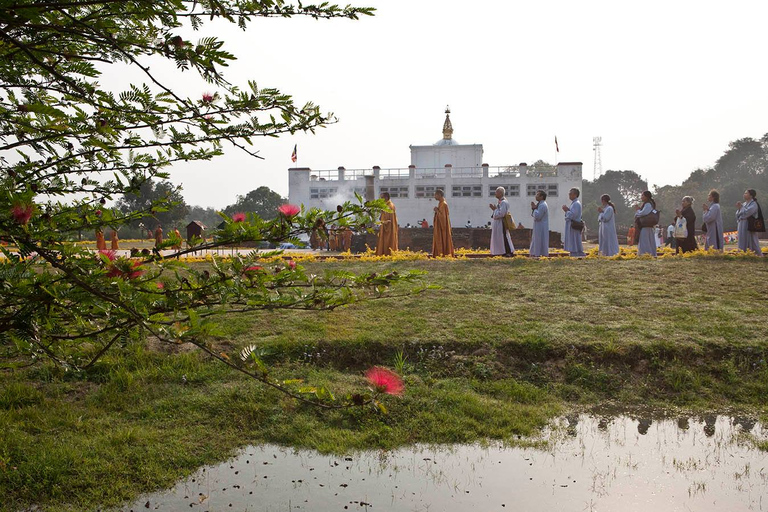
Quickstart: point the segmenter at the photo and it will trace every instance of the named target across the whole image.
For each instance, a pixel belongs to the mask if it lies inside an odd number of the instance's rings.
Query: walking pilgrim
[[[675,222],[677,226],[681,219],[685,219],[685,225],[687,229],[685,238],[677,238],[677,245],[676,252],[682,252],[682,253],[694,251],[698,249],[698,245],[695,236],[696,217],[692,207],[694,202],[693,197],[689,196],[682,197],[682,207],[676,210],[676,217]]]
[[[599,227],[599,254],[603,256],[613,256],[619,253],[619,246],[615,224],[615,206],[611,201],[609,194],[602,194],[601,199],[602,206],[598,207],[599,217],[598,216]]]
[[[736,215],[736,219],[738,223],[738,249],[744,251],[752,251],[758,256],[763,256],[759,244],[758,232],[753,231],[749,231],[749,217],[757,218],[758,214],[758,204],[756,201],[757,192],[753,189],[746,190],[743,195],[744,203],[738,201],[736,205],[737,210]]]
[[[653,225],[645,227],[641,225],[639,219],[652,214],[656,208],[656,204],[650,191],[644,191],[641,197],[642,201],[642,205],[636,207],[635,219],[636,227],[639,231],[639,235],[636,235],[638,248],[637,251],[638,256],[647,254],[657,258],[657,250],[654,229]]]
[[[548,207],[546,200],[547,194],[542,190],[538,190],[535,196],[536,202],[531,202],[532,215],[534,222],[529,253],[533,257],[548,257],[549,230]]]
[[[492,211],[492,226],[490,246],[490,254],[493,256],[501,255],[507,257],[513,257],[515,250],[509,230],[509,221],[504,219],[509,215],[509,220],[511,220],[511,215],[509,212],[509,204],[505,196],[505,191],[504,187],[498,187],[494,193],[498,201],[496,205],[490,202],[489,206]]]
[[[385,200],[390,212],[382,212],[380,219],[381,225],[379,229],[378,240],[376,251],[376,255],[391,255],[393,251],[398,251],[398,226],[395,206],[390,199],[390,194],[386,192],[382,192],[379,197]],[[336,247],[335,230],[334,231],[334,251]]]
[[[719,203],[720,197],[718,190],[711,190],[708,197],[708,202],[703,204],[703,229],[705,236],[705,249],[713,248],[718,251],[723,251],[724,247],[723,234],[723,225],[722,214]]]
[[[568,194],[571,201],[570,206],[564,204],[562,208],[565,213],[565,222],[564,245],[565,250],[568,251],[571,257],[584,257],[582,238],[582,231],[584,227],[582,216],[582,206],[579,200],[580,192],[578,188],[571,188]]]
[[[433,235],[432,257],[445,256],[454,257],[454,249],[452,239],[452,232],[448,206],[442,189],[436,189],[434,196],[435,200],[438,201],[438,206],[434,208]]]

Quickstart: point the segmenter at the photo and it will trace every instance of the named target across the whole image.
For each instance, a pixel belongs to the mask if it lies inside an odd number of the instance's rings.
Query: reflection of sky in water
[[[717,416],[658,420],[580,415],[560,419],[542,434],[550,442],[546,449],[467,446],[433,447],[420,446],[388,452],[372,451],[343,456],[324,456],[311,451],[298,451],[268,445],[244,449],[238,457],[220,465],[205,468],[167,492],[146,496],[123,510],[149,510],[250,511],[453,511],[653,511],[713,511],[768,510],[768,454],[753,449],[742,432],[765,440],[768,432],[754,421]]]

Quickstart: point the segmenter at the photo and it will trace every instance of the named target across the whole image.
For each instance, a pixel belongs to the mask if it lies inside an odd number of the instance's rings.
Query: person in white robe
[[[709,192],[708,201],[703,204],[703,223],[706,228],[705,237],[705,251],[711,248],[722,252],[724,248],[723,231],[723,225],[722,214],[719,203],[720,198],[718,190],[713,190]]]
[[[565,213],[565,222],[564,247],[571,257],[584,257],[582,238],[582,230],[577,230],[572,227],[572,222],[582,222],[582,206],[579,200],[580,192],[578,188],[573,188],[569,190],[569,198],[571,202],[570,206],[564,204],[562,208]]]
[[[504,187],[498,187],[495,192],[497,200],[497,204],[490,203],[489,206],[492,211],[492,224],[491,229],[490,252],[491,256],[500,256],[510,257],[514,256],[515,250],[510,234],[504,222],[505,217],[509,211],[509,204],[505,196],[505,191]]]
[[[638,241],[638,249],[637,253],[639,257],[645,253],[657,258],[657,252],[654,227],[640,227],[640,223],[636,223],[636,229],[640,229]],[[656,207],[650,191],[644,191],[642,194],[642,205],[637,207],[635,215],[636,220],[652,213]]]
[[[536,201],[531,203],[533,222],[532,236],[529,254],[534,257],[548,257],[549,232],[548,207],[546,200],[547,194],[542,190],[538,190],[535,197]]]
[[[615,207],[607,193],[601,196],[602,206],[598,207],[599,217],[598,216],[599,228],[599,254],[603,256],[614,256],[619,253],[619,246],[615,224]]]
[[[737,210],[736,215],[736,219],[738,223],[738,248],[742,251],[752,251],[758,256],[762,256],[757,232],[752,232],[748,230],[748,217],[758,217],[758,205],[756,201],[756,190],[750,189],[744,192],[744,203],[738,201],[736,205]]]

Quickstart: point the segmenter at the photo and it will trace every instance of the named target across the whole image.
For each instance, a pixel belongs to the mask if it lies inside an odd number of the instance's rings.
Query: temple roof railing
[[[558,165],[567,165],[562,163],[557,165],[530,165],[492,166],[484,165],[477,167],[455,167],[449,164],[443,167],[431,168],[421,168],[413,166],[402,168],[382,168],[377,166],[366,169],[346,169],[342,167],[335,170],[321,170],[301,169],[310,172],[310,181],[343,181],[362,180],[366,176],[372,176],[380,180],[395,179],[399,180],[412,179],[457,178],[513,178],[530,177],[553,178],[558,177]]]

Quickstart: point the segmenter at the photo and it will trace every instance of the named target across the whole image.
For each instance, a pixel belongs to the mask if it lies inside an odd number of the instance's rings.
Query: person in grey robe
[[[756,201],[756,192],[753,188],[744,192],[744,203],[737,202],[736,206],[737,208],[736,217],[738,224],[738,249],[744,251],[752,251],[758,256],[762,256],[757,232],[752,232],[748,230],[748,217],[757,217],[758,211],[758,205]]]
[[[548,207],[546,200],[547,194],[542,190],[538,190],[535,196],[536,202],[531,202],[532,215],[534,223],[532,231],[531,245],[529,252],[530,256],[537,257],[548,257],[548,252],[549,234]]]
[[[642,194],[642,205],[637,207],[635,215],[636,221],[636,229],[639,229],[638,244],[638,257],[644,254],[648,254],[656,258],[657,254],[656,240],[654,227],[641,227],[637,219],[643,217],[652,213],[656,208],[655,202],[650,191],[644,191]]]
[[[609,194],[603,194],[601,197],[602,206],[598,207],[599,217],[598,216],[599,228],[599,254],[603,256],[614,256],[620,252],[615,223],[615,206],[611,201]]]
[[[504,218],[509,211],[509,204],[505,196],[505,191],[504,187],[498,187],[495,192],[498,203],[495,206],[492,202],[489,206],[492,211],[492,221],[490,247],[490,255],[495,256],[502,255],[500,256],[510,257],[514,256],[515,249],[511,239],[511,235],[504,223]]]
[[[713,189],[708,196],[708,203],[703,203],[703,223],[706,229],[705,238],[705,251],[711,248],[722,252],[724,248],[723,231],[723,225],[722,214],[719,203],[720,197],[718,191]]]
[[[571,202],[570,206],[564,204],[562,208],[565,213],[565,222],[564,247],[571,257],[584,257],[582,238],[582,230],[577,230],[572,227],[572,222],[582,222],[582,206],[579,200],[580,192],[578,188],[571,188],[568,195]]]

